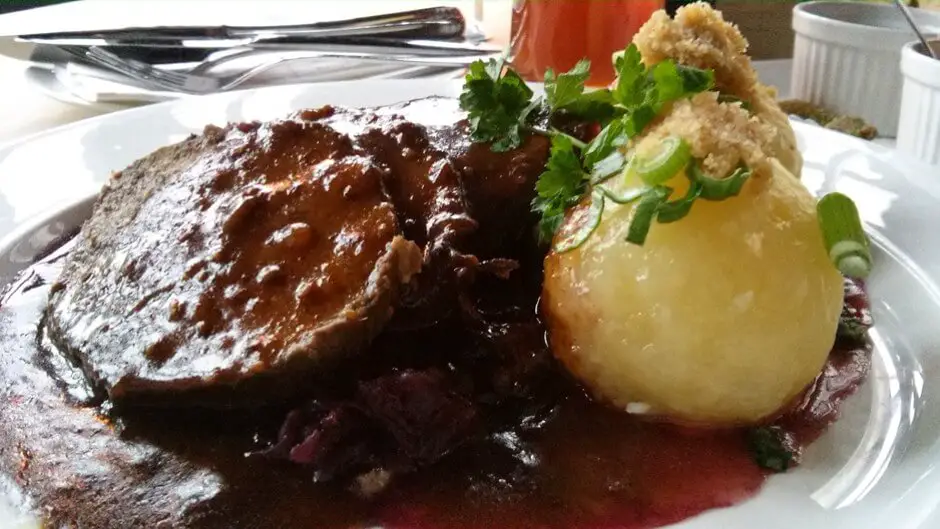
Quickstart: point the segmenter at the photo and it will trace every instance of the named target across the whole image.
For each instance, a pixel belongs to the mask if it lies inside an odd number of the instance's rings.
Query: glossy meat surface
[[[548,152],[548,140],[535,135],[518,151],[494,154],[485,145],[471,145],[456,99],[430,98],[376,109],[318,108],[265,124],[253,123],[207,128],[204,134],[154,152],[117,175],[103,194],[51,298],[47,324],[54,344],[67,353],[117,404],[238,406],[268,402],[316,388],[314,377],[330,372],[335,364],[362,351],[390,320],[395,329],[427,328],[451,316],[458,305],[456,279],[461,270],[476,268],[482,259],[510,254],[531,237],[530,199]]]
[[[238,387],[235,395],[274,394],[291,387],[285,382],[364,346],[390,318],[399,290],[420,268],[420,250],[401,237],[394,208],[384,197],[380,168],[347,137],[316,121],[292,119],[207,129],[203,135],[155,152],[117,175],[103,193],[49,302],[49,330],[54,342],[80,362],[89,377],[104,388],[116,403],[145,401],[155,395],[177,401],[210,388]]]

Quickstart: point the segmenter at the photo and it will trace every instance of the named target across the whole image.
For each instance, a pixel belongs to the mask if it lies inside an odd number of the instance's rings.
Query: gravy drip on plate
[[[580,389],[559,373],[549,379],[550,407],[518,405],[486,437],[463,445],[438,464],[399,478],[373,499],[361,499],[335,483],[315,484],[304,467],[250,454],[271,444],[285,410],[240,413],[150,410],[112,420],[76,369],[62,360],[43,338],[40,319],[51,284],[58,275],[68,243],[22,273],[3,297],[0,317],[0,467],[32,506],[40,506],[52,527],[75,526],[104,529],[148,527],[227,528],[285,527],[326,529],[380,526],[404,529],[506,528],[637,529],[670,524],[701,512],[741,501],[756,493],[767,475],[750,458],[743,431],[694,432],[646,422],[589,401]],[[870,346],[838,341],[825,368],[799,405],[776,423],[803,442],[809,442],[837,417],[839,404],[862,383],[869,368]],[[534,309],[536,298],[523,283],[540,279],[540,268],[523,266],[517,295],[495,296],[478,305],[485,314],[527,313],[489,338],[501,341],[522,357],[540,355],[545,348]],[[402,334],[383,333],[376,345],[408,368],[435,363],[431,352],[473,348],[466,321]],[[869,319],[862,285],[846,282],[847,303],[862,320]],[[376,371],[391,368],[375,362]]]

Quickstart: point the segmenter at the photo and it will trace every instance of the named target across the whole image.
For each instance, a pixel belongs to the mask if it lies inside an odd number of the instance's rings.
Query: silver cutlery
[[[905,3],[901,0],[893,0],[903,15],[917,37],[920,41],[924,48],[926,53],[935,59],[939,58],[938,57],[937,53],[932,49],[924,35],[919,28]]]
[[[190,94],[147,88],[132,81],[126,77],[115,72],[76,62],[67,62],[53,65],[51,70],[46,70],[57,82],[57,86],[49,88],[57,88],[65,92],[58,97],[66,96],[78,99],[80,104],[130,104],[153,103],[192,97]],[[375,68],[369,68],[367,75],[368,79],[411,79],[437,77],[444,78],[457,78],[459,71],[451,68],[440,68],[416,66],[384,68],[377,64]],[[356,68],[364,69],[361,65]]]
[[[227,62],[255,53],[256,49],[235,50],[200,63],[192,69],[180,71],[156,67],[139,61],[123,58],[100,47],[88,47],[60,46],[64,51],[97,65],[103,66],[137,81],[148,87],[194,95],[199,95],[232,90],[273,67],[294,60],[321,58],[341,58],[390,62],[428,67],[455,68],[467,67],[474,60],[496,55],[481,56],[477,55],[438,57],[380,54],[360,52],[313,52],[305,50],[282,51],[269,60],[244,70],[227,75],[208,75],[209,71]]]
[[[452,7],[435,7],[411,11],[392,13],[334,21],[294,25],[270,26],[175,26],[125,28],[119,29],[29,34],[17,36],[18,40],[36,43],[59,45],[215,48],[231,48],[262,44],[317,42],[326,39],[378,36],[389,38],[456,39],[462,37],[466,27],[466,22],[460,10]]]

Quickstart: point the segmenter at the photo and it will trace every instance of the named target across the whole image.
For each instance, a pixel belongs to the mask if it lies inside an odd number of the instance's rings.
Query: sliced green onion
[[[868,240],[864,233],[857,209],[853,201],[845,195],[840,193],[830,193],[821,198],[817,204],[818,219],[828,254],[834,265],[846,276],[858,278],[865,278],[870,273],[872,260]]]
[[[673,190],[663,186],[657,186],[647,190],[640,202],[635,206],[625,239],[628,242],[639,245],[643,245],[646,239],[657,211],[663,203],[667,200]]]
[[[591,181],[592,184],[600,184],[621,171],[626,163],[624,155],[619,151],[615,151],[603,159],[595,163],[592,170]]]
[[[631,188],[622,194],[618,194],[611,190],[603,186],[596,186],[595,190],[600,192],[610,200],[618,204],[629,204],[642,197],[648,192],[650,188],[642,187]]]
[[[574,232],[564,236],[555,244],[554,251],[558,253],[563,253],[574,250],[582,245],[593,233],[599,225],[603,215],[605,201],[605,197],[602,193],[595,191],[592,195],[592,199],[584,218],[580,219],[581,224]]]
[[[730,175],[724,178],[718,179],[705,174],[701,169],[697,163],[692,163],[690,170],[690,174],[693,180],[701,183],[702,187],[700,198],[713,201],[720,201],[738,195],[747,179],[751,176],[752,172],[747,167],[742,166],[737,169]]]
[[[649,185],[659,185],[666,182],[686,167],[691,159],[691,148],[683,139],[674,136],[670,136],[663,140],[652,158],[635,158],[630,170]]]
[[[690,186],[685,196],[676,200],[667,202],[660,206],[657,213],[657,221],[660,223],[669,223],[677,221],[687,216],[690,211],[695,200],[700,196],[702,189],[701,183],[696,181],[690,181]]]

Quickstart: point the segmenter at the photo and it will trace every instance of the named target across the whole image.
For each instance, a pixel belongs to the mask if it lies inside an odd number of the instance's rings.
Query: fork
[[[362,60],[371,60],[437,67],[466,67],[475,60],[489,56],[472,55],[448,57],[434,57],[357,52],[332,51],[328,52],[296,51],[285,51],[272,60],[257,65],[242,72],[221,76],[206,75],[207,71],[226,62],[249,55],[258,50],[244,49],[221,55],[203,62],[188,71],[173,71],[159,68],[137,60],[123,58],[99,47],[60,46],[64,51],[110,69],[147,85],[171,91],[194,95],[200,95],[231,90],[265,71],[285,62],[301,59],[320,58],[346,58]]]

